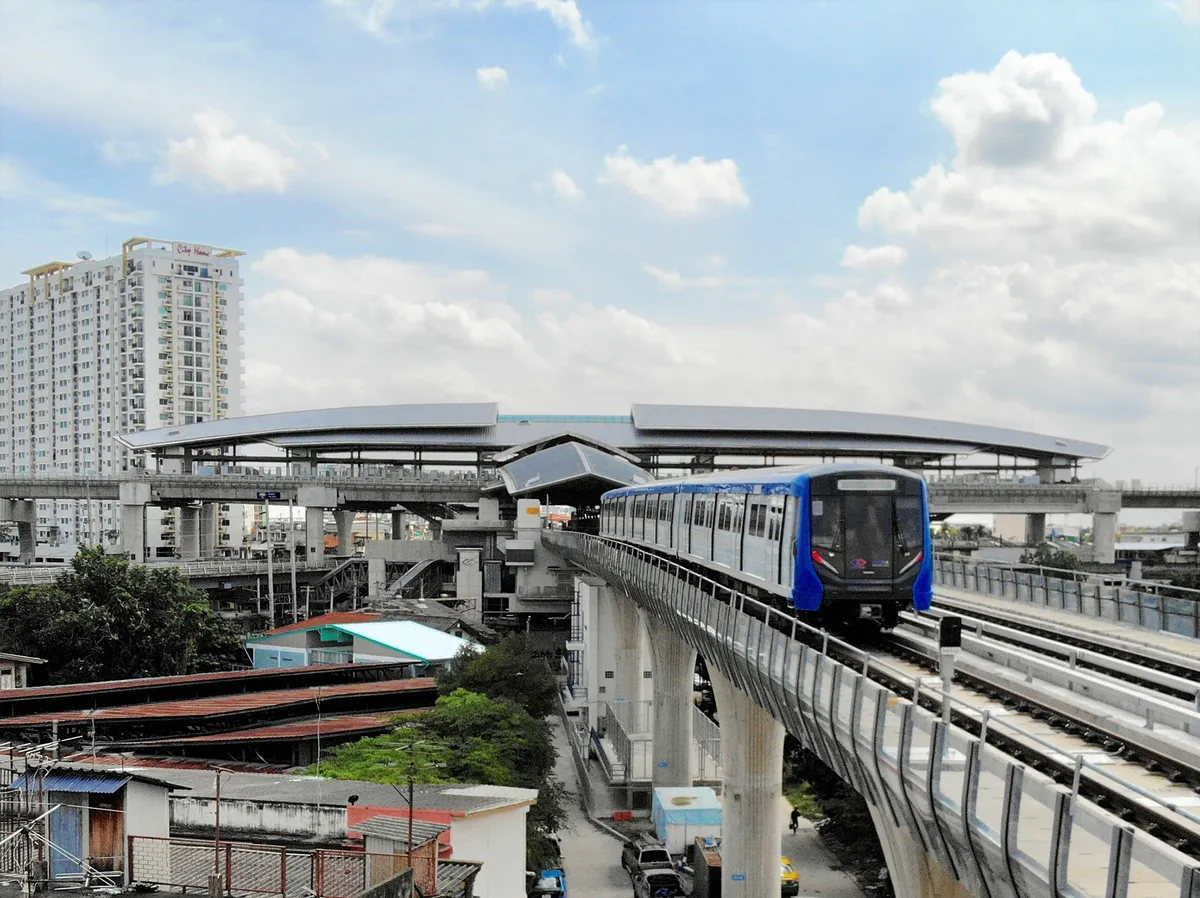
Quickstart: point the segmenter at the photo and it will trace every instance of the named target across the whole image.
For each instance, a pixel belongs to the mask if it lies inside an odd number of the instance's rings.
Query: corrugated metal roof
[[[333,625],[333,628],[423,661],[430,662],[449,660],[455,657],[461,649],[472,644],[466,640],[413,621],[378,621],[367,623]]]
[[[248,728],[204,735],[181,737],[169,737],[120,742],[124,748],[136,748],[193,744],[218,744],[248,742],[278,742],[313,738],[318,735],[326,737],[350,734],[372,734],[387,730],[395,716],[420,713],[422,709],[412,709],[379,714],[346,715],[266,726]]]
[[[300,689],[280,690],[102,708],[94,711],[63,711],[6,718],[0,718],[0,729],[19,729],[24,726],[44,723],[94,720],[104,722],[136,720],[208,718],[271,708],[312,705],[318,699],[318,690],[315,686]],[[365,694],[436,690],[436,680],[429,678],[334,685],[320,687],[319,696],[321,700]]]
[[[0,660],[20,662],[31,664],[45,664],[47,660],[35,657],[9,653],[4,652],[0,652]]]
[[[478,874],[483,866],[482,862],[449,860],[439,862],[437,870],[437,888],[440,895],[456,898],[462,894],[463,885],[472,877]]]
[[[358,623],[366,623],[380,620],[380,614],[371,612],[332,612],[308,618],[307,620],[275,628],[255,638],[259,639],[273,635],[307,630],[335,624]]]
[[[387,815],[377,815],[354,825],[353,829],[365,835],[375,836],[398,842],[407,847],[408,843],[409,821],[407,817]],[[447,825],[415,819],[411,822],[413,846],[416,847],[437,839],[440,835],[451,828]]]
[[[137,690],[188,684],[225,681],[285,679],[293,677],[298,673],[309,674],[315,673],[317,669],[310,668],[279,668],[216,672],[200,674],[142,678],[51,686],[32,687],[0,691],[0,700],[11,698],[27,699],[42,696]],[[369,669],[389,666],[390,662],[372,665],[352,664],[320,665],[319,671],[323,673],[347,670],[364,671]]]
[[[27,787],[32,790],[57,791],[61,792],[111,794],[116,793],[133,778],[129,775],[106,772],[89,773],[79,772],[52,772],[43,777],[38,775],[28,776],[23,774],[13,783],[13,788],[23,790]]]
[[[254,442],[293,447],[406,446],[473,448],[500,451],[568,433],[630,451],[696,447],[727,450],[767,448],[780,452],[901,452],[934,456],[979,451],[1025,456],[1079,458],[1105,458],[1112,449],[1099,444],[991,426],[894,415],[827,410],[645,404],[633,404],[631,416],[499,415],[495,403],[456,404],[353,407],[224,419],[121,435],[122,443],[138,449]]]

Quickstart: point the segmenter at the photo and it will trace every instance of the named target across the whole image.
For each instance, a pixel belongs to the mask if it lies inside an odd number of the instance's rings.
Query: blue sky
[[[245,249],[247,413],[333,404],[489,397],[529,411],[624,411],[631,401],[725,402],[891,411],[1045,430],[1114,444],[1112,475],[1191,480],[1200,428],[1183,420],[1194,407],[1196,324],[1171,325],[1199,303],[1194,199],[1200,198],[1200,11],[1195,0],[984,4],[623,0],[278,0],[161,3],[0,2],[0,271],[14,284],[25,267],[86,249],[98,255],[136,233]]]

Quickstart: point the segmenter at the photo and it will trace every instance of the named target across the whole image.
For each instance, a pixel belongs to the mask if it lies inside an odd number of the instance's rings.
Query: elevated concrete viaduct
[[[704,658],[714,685],[722,726],[721,742],[723,807],[722,894],[730,898],[759,898],[779,893],[780,803],[783,732],[788,731],[865,797],[899,898],[1038,898],[1049,895],[1131,898],[1135,896],[1195,896],[1200,888],[1200,863],[1054,782],[996,748],[864,675],[868,657],[853,668],[822,651],[820,640],[802,642],[803,625],[672,562],[609,539],[573,532],[547,531],[542,543],[585,571],[578,579],[611,605],[635,603],[647,623],[653,658],[655,740],[671,743],[654,749],[656,784],[685,785],[687,734],[680,718],[691,703],[690,665],[698,653]],[[616,689],[639,695],[629,672],[645,663],[633,656],[639,640],[627,639],[617,668],[628,668]]]

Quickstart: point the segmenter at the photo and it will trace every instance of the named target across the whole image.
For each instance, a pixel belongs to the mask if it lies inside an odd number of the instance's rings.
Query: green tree
[[[226,622],[212,612],[205,592],[191,588],[176,569],[129,565],[128,561],[95,548],[82,550],[72,562],[71,568],[50,585],[10,589],[0,592],[0,650],[46,658],[47,663],[40,673],[54,684],[219,671],[247,664],[246,652],[239,637]]]
[[[1056,549],[1048,545],[1041,545],[1031,552],[1024,552],[1019,560],[1023,563],[1062,570],[1073,571],[1079,570],[1083,567],[1076,553]]]
[[[462,689],[499,699],[507,699],[521,706],[533,717],[539,720],[555,713],[559,688],[557,679],[544,663],[534,657],[525,638],[518,635],[511,635],[495,645],[488,646],[481,652],[465,648],[439,676],[439,692],[445,696]]]
[[[527,817],[527,863],[537,870],[557,861],[557,848],[553,835],[565,822],[567,793],[563,785],[552,777],[556,755],[546,722],[534,718],[517,703],[459,689],[439,698],[434,710],[401,718],[402,724],[384,736],[364,739],[335,749],[321,762],[321,773],[332,778],[399,784],[406,782],[411,768],[416,784],[481,783],[537,789],[539,798]]]

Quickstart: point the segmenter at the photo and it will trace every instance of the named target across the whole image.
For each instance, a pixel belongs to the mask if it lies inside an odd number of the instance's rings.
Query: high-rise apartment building
[[[0,291],[0,473],[35,475],[119,473],[139,463],[115,438],[118,434],[239,415],[242,407],[243,305],[237,250],[135,237],[125,242],[119,255],[94,260],[83,252],[75,263],[53,262],[26,270],[27,282]],[[119,518],[113,502],[38,501],[38,557],[70,556],[79,544],[115,544]],[[149,558],[173,556],[178,541],[176,511],[150,508],[146,528]],[[240,507],[221,506],[215,543],[231,549],[240,546],[243,531]]]

